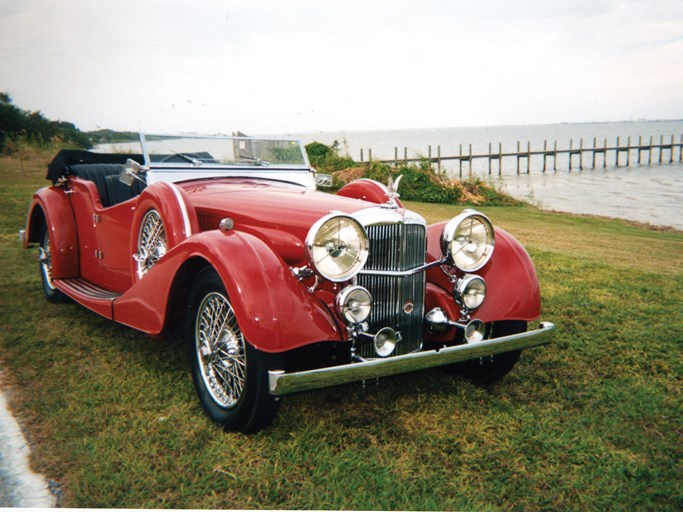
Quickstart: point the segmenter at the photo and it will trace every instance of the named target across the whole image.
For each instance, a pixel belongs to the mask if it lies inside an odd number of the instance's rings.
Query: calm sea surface
[[[663,151],[663,164],[659,164],[659,149],[654,149],[652,156],[652,165],[647,165],[648,153],[644,151],[641,156],[641,165],[637,165],[638,151],[632,150],[630,156],[631,167],[625,167],[626,153],[620,153],[620,166],[616,168],[614,152],[610,152],[607,159],[607,167],[603,168],[602,154],[596,156],[596,168],[592,169],[592,154],[584,154],[582,171],[578,171],[579,163],[578,155],[572,158],[572,171],[568,170],[568,156],[557,156],[557,170],[553,171],[553,158],[547,158],[548,172],[542,174],[543,156],[531,157],[531,173],[526,175],[526,160],[521,161],[521,173],[518,177],[516,158],[503,158],[502,176],[498,176],[498,163],[494,160],[490,179],[503,190],[516,197],[527,200],[543,208],[561,211],[608,216],[683,229],[683,171],[678,148],[674,153],[674,163],[670,164],[670,150]],[[593,138],[601,148],[606,138],[609,146],[615,146],[617,137],[625,146],[629,135],[634,146],[641,136],[643,144],[648,144],[651,136],[657,145],[663,135],[665,143],[670,143],[673,134],[675,143],[680,143],[683,132],[683,121],[666,121],[570,124],[373,131],[359,131],[286,134],[300,138],[306,143],[318,141],[329,145],[338,140],[341,153],[358,160],[362,149],[366,160],[370,148],[374,159],[393,159],[396,151],[401,159],[406,151],[409,158],[428,155],[431,144],[433,157],[440,145],[442,157],[458,155],[462,144],[463,154],[467,154],[471,143],[473,154],[487,153],[489,142],[496,153],[501,142],[503,152],[515,151],[519,140],[523,151],[530,141],[532,151],[543,149],[544,139],[551,150],[556,140],[558,149],[568,149],[571,139],[576,149],[583,138],[583,148],[593,147]],[[472,173],[488,180],[488,159],[474,160]],[[459,174],[459,163],[452,161],[443,163],[442,168],[456,178]],[[468,165],[463,163],[463,177],[470,173]]]

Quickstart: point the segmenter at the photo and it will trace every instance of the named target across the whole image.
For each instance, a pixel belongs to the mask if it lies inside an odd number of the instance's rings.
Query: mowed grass
[[[223,432],[203,415],[195,396],[181,344],[153,339],[106,320],[76,304],[51,305],[42,298],[36,250],[23,251],[16,239],[33,191],[44,184],[45,154],[26,161],[0,159],[0,242],[0,358],[11,403],[32,443],[34,468],[63,487],[62,506],[89,507],[350,509],[583,510],[681,510],[683,506],[682,366],[683,316],[683,233],[651,230],[615,221],[542,212],[530,207],[482,208],[496,224],[518,236],[533,257],[541,281],[545,319],[557,323],[555,344],[526,351],[515,370],[498,385],[480,389],[437,370],[389,378],[365,389],[356,384],[285,398],[277,419],[266,431],[250,436]],[[455,216],[463,207],[409,204],[432,222]]]

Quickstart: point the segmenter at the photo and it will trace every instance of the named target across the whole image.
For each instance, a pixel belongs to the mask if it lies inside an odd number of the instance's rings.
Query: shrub
[[[477,178],[471,178],[465,181],[451,179],[441,176],[434,172],[429,162],[425,160],[417,164],[406,164],[394,165],[376,161],[343,169],[333,174],[334,189],[338,189],[356,179],[365,178],[370,179],[386,184],[390,177],[395,180],[402,176],[398,192],[402,200],[444,204],[453,204],[457,203],[475,205],[479,204],[496,205],[516,205],[520,202],[496,190],[495,186]]]
[[[375,180],[386,184],[390,176],[395,180],[402,176],[399,188],[400,197],[405,200],[435,203],[455,203],[461,200],[462,192],[458,186],[454,183],[440,179],[433,171],[429,163],[425,161],[417,165],[403,164],[396,167],[386,163],[372,162],[368,165],[363,177]]]
[[[319,171],[325,173],[329,173],[352,167],[356,164],[350,157],[343,157],[339,155],[339,144],[336,140],[331,147],[322,143],[316,142],[309,143],[305,147],[311,165]]]

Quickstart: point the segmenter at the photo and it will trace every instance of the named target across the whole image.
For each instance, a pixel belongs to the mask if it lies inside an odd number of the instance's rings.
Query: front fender
[[[391,199],[390,192],[386,186],[374,180],[362,178],[353,181],[341,188],[336,195],[372,202],[378,204],[383,204],[388,203]],[[398,198],[394,198],[394,203],[401,207],[403,206]]]
[[[486,300],[473,316],[487,322],[505,320],[520,320],[531,321],[537,319],[541,314],[540,288],[533,262],[523,246],[511,235],[501,228],[495,227],[495,249],[490,261],[476,273],[485,279],[487,286]],[[428,252],[432,260],[441,258],[440,238],[445,222],[428,226]],[[450,292],[453,286],[439,267],[428,271],[427,280]],[[459,309],[451,298],[448,311],[452,318],[459,316]],[[440,299],[439,306],[443,305]]]
[[[44,223],[49,231],[51,248],[52,274],[53,278],[75,278],[80,276],[78,239],[76,224],[71,204],[69,199],[63,188],[46,187],[37,191],[34,195],[28,212],[24,244],[26,248],[31,243],[40,243],[41,229]]]
[[[255,236],[236,231],[216,231],[203,232],[189,238],[174,247],[137,283],[114,303],[114,320],[155,335],[162,331],[168,319],[170,293],[174,279],[185,262],[194,258],[202,258],[218,272],[225,286],[240,326],[247,340],[258,349],[268,352],[278,352],[325,340],[341,340],[341,334],[325,305],[299,283],[288,266],[265,242]],[[190,290],[182,290],[188,297]]]

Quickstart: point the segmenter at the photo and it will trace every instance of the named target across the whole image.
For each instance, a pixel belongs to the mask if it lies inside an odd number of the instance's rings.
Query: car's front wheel
[[[277,413],[279,401],[268,392],[268,370],[274,369],[279,357],[255,349],[245,340],[227,293],[219,275],[210,267],[198,274],[191,294],[190,313],[187,323],[187,349],[193,380],[201,405],[208,416],[228,430],[249,433],[263,429],[271,422]]]

